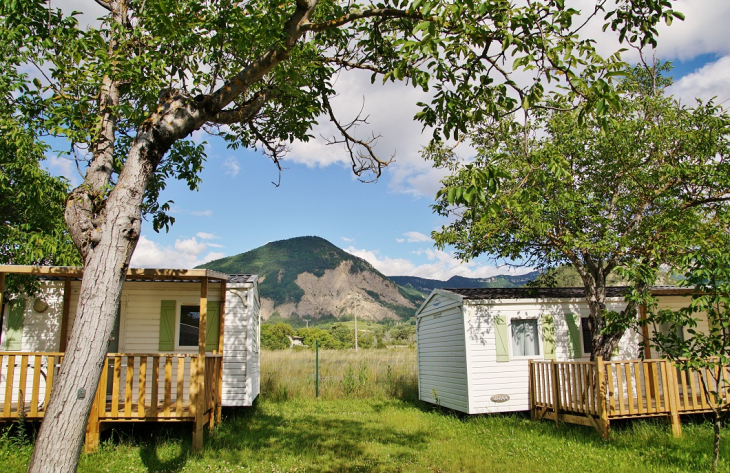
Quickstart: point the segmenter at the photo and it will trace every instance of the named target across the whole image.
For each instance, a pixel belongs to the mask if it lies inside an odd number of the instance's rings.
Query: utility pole
[[[305,322],[307,330],[308,329],[308,325],[309,319],[303,319]]]
[[[358,338],[357,321],[357,317],[356,312],[354,317],[355,323],[355,350],[357,353],[358,349]]]

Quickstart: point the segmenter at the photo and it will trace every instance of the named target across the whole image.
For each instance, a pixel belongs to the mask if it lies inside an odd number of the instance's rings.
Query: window
[[[659,330],[663,335],[668,336],[671,334],[671,326],[669,322],[666,322],[659,325]],[[678,325],[676,334],[679,341],[685,341],[683,327],[679,326]]]
[[[540,354],[539,341],[539,336],[537,319],[511,319],[511,329],[512,353],[514,357],[535,356]]]
[[[581,320],[581,324],[582,346],[583,354],[590,354],[592,351],[592,338],[591,331],[589,325],[589,318],[584,316]]]
[[[179,328],[178,347],[197,347],[198,345],[200,313],[200,306],[182,305],[180,311]]]

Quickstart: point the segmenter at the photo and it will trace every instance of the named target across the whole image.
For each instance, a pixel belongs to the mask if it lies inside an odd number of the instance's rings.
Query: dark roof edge
[[[518,288],[446,288],[440,289],[459,295],[466,300],[507,299],[573,299],[585,297],[585,289],[581,287],[555,288],[541,288],[522,287]],[[650,287],[651,293],[658,296],[685,295],[693,293],[693,288],[688,288],[665,286]],[[608,286],[606,290],[606,298],[623,297],[632,287],[626,286]]]

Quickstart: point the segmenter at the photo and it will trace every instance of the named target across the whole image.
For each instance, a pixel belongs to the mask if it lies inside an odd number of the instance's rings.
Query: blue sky
[[[430,211],[442,172],[433,169],[417,153],[429,138],[411,118],[416,110],[414,104],[425,97],[414,89],[397,84],[369,85],[369,75],[353,73],[340,76],[337,82],[343,92],[332,104],[344,120],[353,118],[363,105],[371,125],[359,131],[361,137],[373,132],[382,135],[376,149],[383,157],[395,153],[396,162],[384,170],[383,176],[376,184],[362,184],[352,175],[347,154],[342,148],[325,145],[321,139],[306,144],[296,143],[283,163],[284,169],[279,188],[271,184],[279,179],[277,168],[266,158],[251,150],[230,151],[217,139],[197,134],[193,138],[208,141],[208,157],[199,192],[191,192],[181,183],[170,181],[162,199],[175,201],[173,211],[176,221],[169,233],[156,233],[146,223],[132,263],[136,267],[189,267],[214,259],[247,251],[272,241],[306,235],[317,235],[367,260],[387,275],[412,275],[440,279],[455,275],[483,277],[508,272],[508,267],[496,265],[486,255],[466,265],[455,260],[449,251],[436,251],[429,233],[447,222]],[[688,105],[696,97],[707,99],[716,95],[719,103],[730,98],[730,43],[725,22],[730,16],[730,2],[725,0],[687,1],[676,1],[675,8],[686,14],[686,20],[661,29],[657,57],[675,62],[675,85],[671,92]],[[69,161],[49,155],[47,165],[52,172],[65,175],[76,185],[81,179]],[[589,34],[596,38],[602,54],[611,54],[617,47],[614,35],[600,32],[600,25],[592,25]],[[89,12],[84,18],[91,19],[100,14],[92,0],[62,0],[62,8]],[[331,126],[324,122],[313,134],[332,135]],[[630,51],[623,57],[629,61],[636,61],[636,52]],[[516,272],[530,271],[524,267]]]

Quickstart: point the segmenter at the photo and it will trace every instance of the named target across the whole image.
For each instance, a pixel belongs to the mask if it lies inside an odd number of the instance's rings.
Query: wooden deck
[[[96,446],[102,423],[119,422],[191,422],[212,424],[220,419],[222,354],[205,355],[203,364],[198,354],[128,354],[116,353],[107,355],[87,428],[87,450],[93,450]],[[12,421],[21,418],[28,420],[42,420],[56,379],[59,373],[64,353],[52,353],[0,352],[0,421]]]
[[[530,375],[530,406],[533,419],[544,419],[594,426],[604,438],[609,438],[610,420],[632,418],[670,416],[675,436],[681,436],[680,414],[711,412],[712,406],[704,394],[702,386],[703,380],[712,389],[716,389],[714,378],[706,371],[679,371],[669,360],[630,360],[603,362],[600,358],[595,362],[549,362],[531,361],[529,365]],[[730,402],[730,394],[726,389],[724,394],[725,402]],[[730,379],[727,367],[723,370],[724,379]]]

